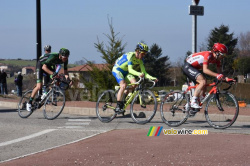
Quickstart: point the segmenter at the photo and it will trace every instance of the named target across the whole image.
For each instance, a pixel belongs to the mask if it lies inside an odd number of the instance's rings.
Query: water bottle
[[[130,97],[132,93],[130,92],[127,96],[125,100],[127,101]]]
[[[43,92],[41,97],[42,101],[46,96],[47,95],[46,86],[43,86]]]

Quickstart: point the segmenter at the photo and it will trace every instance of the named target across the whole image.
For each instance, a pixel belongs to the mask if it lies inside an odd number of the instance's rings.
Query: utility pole
[[[41,56],[42,51],[41,50],[41,9],[40,0],[36,0],[36,29],[37,39],[36,37],[37,41],[36,39],[37,54],[36,58],[38,62],[40,56]]]
[[[204,7],[202,6],[198,6],[200,0],[192,0],[192,5],[189,6],[189,15],[192,15],[192,53],[198,52],[197,51],[197,15],[203,16],[204,14]]]

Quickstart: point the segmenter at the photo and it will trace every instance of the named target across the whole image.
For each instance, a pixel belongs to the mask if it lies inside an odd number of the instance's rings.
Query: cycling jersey
[[[213,64],[217,64],[217,67],[220,67],[220,61],[215,59],[211,51],[205,51],[203,52],[195,53],[190,55],[186,58],[186,62],[190,64],[192,66],[197,69],[202,69],[203,64],[208,64],[206,65]]]
[[[37,74],[37,81],[38,83],[42,81],[43,76],[43,72],[44,73],[46,72],[42,70],[42,67],[45,63],[49,69],[53,71],[55,71],[55,69],[51,69],[51,67],[53,67],[59,64],[64,64],[64,70],[67,70],[68,66],[68,60],[65,62],[64,62],[60,59],[59,58],[59,54],[57,53],[48,53],[50,54],[45,54],[42,56],[40,58],[37,63],[37,68],[36,66]]]
[[[142,60],[141,59],[137,59],[135,55],[137,53],[133,52],[129,52],[121,56],[121,57],[117,59],[113,68],[112,73],[116,79],[119,84],[120,82],[120,81],[125,79],[126,77],[129,81],[133,78],[135,78],[131,75],[139,76],[143,74],[145,75],[145,78],[152,79],[156,79],[156,78],[149,75],[145,70],[145,68]],[[133,69],[133,65],[137,65],[135,64],[139,64],[142,73],[139,72]]]

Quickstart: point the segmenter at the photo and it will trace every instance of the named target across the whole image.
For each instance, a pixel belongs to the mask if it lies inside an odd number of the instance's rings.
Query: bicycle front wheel
[[[233,94],[232,94],[229,92],[226,91],[218,93],[209,99],[207,105],[206,104],[205,115],[206,119],[210,126],[214,127],[216,129],[224,129],[230,127],[236,120],[238,116],[239,110],[239,106],[237,101]]]
[[[186,96],[180,91],[175,91],[166,95],[163,99],[161,103],[160,109],[161,117],[164,123],[168,125],[168,126],[175,127],[179,126],[185,122],[187,120],[188,116],[188,110],[187,112],[188,106],[188,100]]]
[[[101,122],[107,123],[113,120],[116,116],[117,115],[114,110],[116,107],[117,101],[115,93],[113,90],[106,90],[99,96],[96,105],[96,114],[98,118]]]
[[[64,94],[59,87],[55,88],[53,87],[52,91],[48,94],[47,99],[45,101],[44,105],[44,109],[43,114],[44,112],[44,117],[49,120],[52,120],[56,118],[60,115],[64,108],[65,104],[65,96]]]
[[[157,100],[154,94],[149,90],[143,90],[140,94],[140,91],[134,98],[131,103],[131,107],[130,110],[133,121],[139,124],[144,124],[150,122],[153,118],[154,117],[157,110]]]
[[[26,118],[30,116],[33,112],[34,111],[27,111],[26,108],[26,104],[29,102],[32,91],[33,90],[30,90],[26,92],[22,97],[18,105],[18,113],[21,118]]]

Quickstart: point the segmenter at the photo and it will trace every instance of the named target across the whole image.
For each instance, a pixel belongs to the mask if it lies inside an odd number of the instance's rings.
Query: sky
[[[108,17],[111,18],[115,33],[120,33],[116,36],[121,39],[126,46],[124,51],[129,52],[134,51],[135,47],[138,42],[143,41],[150,46],[155,43],[161,47],[163,56],[169,56],[171,62],[177,62],[186,55],[186,52],[192,50],[192,16],[189,15],[188,8],[192,4],[192,0],[109,0],[41,0],[42,47],[49,43],[52,47],[52,52],[58,52],[61,47],[67,47],[70,51],[69,63],[85,59],[99,63],[104,63],[102,56],[93,45],[99,40],[108,45],[108,40],[105,34],[110,34],[108,22]],[[36,0],[1,0],[0,11],[0,47],[1,53],[0,58],[5,59],[14,59],[18,58],[25,59],[36,59]],[[197,50],[205,43],[211,30],[223,24],[229,27],[229,33],[234,33],[234,37],[238,37],[240,33],[245,33],[250,31],[250,12],[249,8],[250,4],[250,0],[200,0],[199,6],[204,6],[204,16],[197,16]]]

